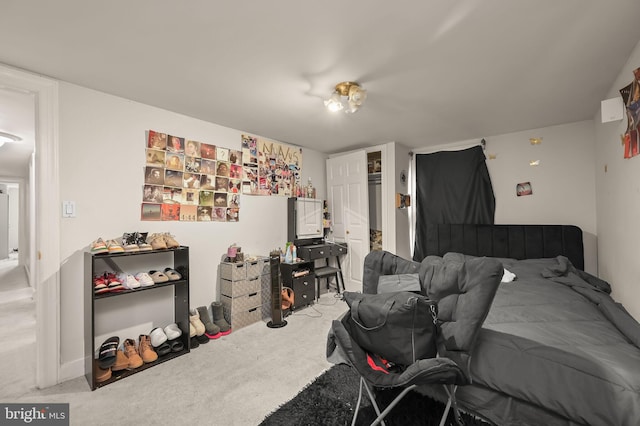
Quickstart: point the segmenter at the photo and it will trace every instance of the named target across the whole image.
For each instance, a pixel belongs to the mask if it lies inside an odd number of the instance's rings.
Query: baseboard
[[[60,365],[58,377],[58,382],[61,383],[68,380],[74,379],[78,377],[84,376],[85,372],[84,365],[84,357],[76,360],[66,363]]]

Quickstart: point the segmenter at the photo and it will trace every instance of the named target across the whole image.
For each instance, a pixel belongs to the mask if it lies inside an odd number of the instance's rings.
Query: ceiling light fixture
[[[20,137],[13,134],[1,131],[0,132],[0,147],[4,145],[7,142],[18,142],[22,140]]]
[[[355,82],[341,82],[335,86],[335,89],[330,98],[324,101],[325,107],[332,112],[337,112],[343,110],[347,113],[353,113],[357,112],[359,108],[367,97],[367,91],[361,88],[359,84]]]

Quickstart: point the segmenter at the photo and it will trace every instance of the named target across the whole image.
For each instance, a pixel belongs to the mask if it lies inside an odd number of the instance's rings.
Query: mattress
[[[472,386],[460,387],[457,394],[461,408],[500,425],[538,424],[543,425],[583,424],[588,425],[637,425],[640,419],[640,325],[608,295],[608,284],[577,269],[563,256],[550,259],[533,259],[525,260],[501,259],[505,268],[517,276],[513,282],[501,283],[477,341],[471,361]],[[423,389],[426,393],[433,394],[434,390]]]

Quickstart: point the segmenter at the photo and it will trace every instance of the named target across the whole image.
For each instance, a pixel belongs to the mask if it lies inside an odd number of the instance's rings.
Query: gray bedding
[[[600,425],[640,425],[640,326],[622,307],[611,299],[607,283],[576,269],[563,257],[549,259],[521,260],[501,259],[505,268],[517,276],[515,281],[501,284],[477,342],[471,366],[474,385],[458,389],[459,399],[467,409],[498,424],[577,424]]]
[[[512,282],[501,283],[479,336],[471,360],[472,385],[458,387],[457,398],[462,409],[499,425],[595,425],[640,426],[640,324],[609,296],[609,284],[576,268],[562,255],[555,258],[521,260],[501,259],[503,266],[518,277]],[[367,257],[364,267],[363,293],[377,293],[378,276],[419,272],[424,279],[423,264],[404,259],[387,252],[372,252]],[[441,386],[420,387],[421,392],[441,400],[447,401]],[[333,362],[340,360],[340,354],[332,354]]]

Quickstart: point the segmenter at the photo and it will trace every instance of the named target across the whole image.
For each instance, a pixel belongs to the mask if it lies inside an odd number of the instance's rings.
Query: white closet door
[[[367,161],[366,152],[363,150],[327,159],[327,185],[329,209],[331,216],[334,239],[338,242],[342,241],[348,243],[348,255],[342,271],[346,279],[346,289],[353,291],[362,291],[363,266],[364,258],[369,252],[369,221]]]

